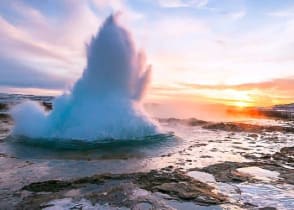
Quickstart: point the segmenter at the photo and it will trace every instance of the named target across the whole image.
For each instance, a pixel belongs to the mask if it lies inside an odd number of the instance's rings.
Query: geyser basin
[[[117,15],[110,15],[106,20],[95,37],[93,37],[87,48],[87,65],[81,77],[75,84],[72,89],[70,94],[65,94],[56,98],[53,103],[53,110],[47,114],[39,104],[29,101],[15,107],[11,112],[15,125],[12,134],[26,136],[32,138],[47,138],[70,139],[88,140],[107,139],[134,139],[150,135],[154,135],[158,133],[158,128],[145,112],[142,106],[141,101],[149,81],[151,70],[150,66],[146,66],[144,53],[136,51],[135,47],[128,31],[118,24]]]

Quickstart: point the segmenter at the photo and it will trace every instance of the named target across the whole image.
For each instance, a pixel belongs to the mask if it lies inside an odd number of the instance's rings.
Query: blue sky
[[[151,98],[172,97],[176,95],[193,96],[200,98],[233,98],[239,95],[244,100],[260,97],[264,100],[269,100],[273,103],[283,99],[290,101],[294,99],[294,0],[274,0],[134,0],[43,0],[20,0],[12,1],[0,0],[0,92],[12,92],[57,94],[70,87],[81,74],[85,66],[85,45],[96,32],[104,19],[113,12],[122,11],[121,24],[127,26],[132,33],[138,48],[144,49],[147,55],[148,62],[153,65],[153,76]],[[243,83],[247,87],[255,87],[248,90],[231,91]],[[279,83],[286,80],[288,85],[280,87]],[[265,83],[272,84],[263,89]]]

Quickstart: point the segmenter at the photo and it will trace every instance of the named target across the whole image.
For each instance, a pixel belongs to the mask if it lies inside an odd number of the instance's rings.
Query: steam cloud
[[[45,138],[78,139],[89,140],[106,139],[110,138],[115,139],[127,139],[141,137],[155,134],[159,131],[156,125],[148,116],[145,112],[141,104],[141,99],[149,82],[151,70],[150,66],[146,66],[144,53],[136,51],[134,44],[127,30],[119,25],[117,19],[117,15],[110,15],[106,20],[95,37],[93,37],[87,49],[87,65],[82,76],[75,84],[70,94],[65,94],[56,98],[53,103],[54,109],[48,113],[36,102],[28,101],[13,108],[11,112],[13,118],[15,122],[15,126],[13,130],[13,135],[22,135],[34,138],[40,137]]]

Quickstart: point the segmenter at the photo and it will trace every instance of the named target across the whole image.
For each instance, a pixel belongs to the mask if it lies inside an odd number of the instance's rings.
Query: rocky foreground
[[[271,156],[264,157],[262,161],[253,161],[240,163],[236,162],[225,162],[208,166],[200,169],[195,168],[185,172],[177,169],[172,166],[144,173],[116,174],[102,174],[70,180],[50,180],[28,184],[17,191],[15,196],[19,196],[19,201],[15,207],[17,209],[49,209],[54,206],[65,207],[69,209],[83,209],[84,207],[112,209],[174,209],[172,203],[178,203],[180,209],[184,209],[193,203],[195,207],[205,206],[213,208],[236,209],[276,209],[273,207],[264,207],[260,208],[249,203],[245,203],[240,200],[241,192],[235,184],[245,183],[258,183],[263,178],[270,178],[270,176],[256,177],[249,172],[243,172],[239,169],[249,168],[262,169],[265,171],[277,171],[280,177],[267,180],[272,184],[282,184],[280,183],[294,184],[294,170],[285,168],[281,164],[288,164],[293,166],[293,155],[294,147],[291,148],[283,148],[280,152],[276,153]],[[236,198],[232,198],[227,191],[220,188],[220,183],[235,187],[234,192]],[[212,175],[216,179],[209,182],[199,175]],[[197,175],[191,176],[195,171]]]
[[[293,121],[281,121],[269,124],[254,124],[247,122],[210,122],[194,119],[181,120],[172,118],[159,120],[162,126],[175,132],[179,136],[177,140],[160,144],[151,145],[149,150],[147,145],[122,146],[118,144],[119,150],[106,145],[99,151],[86,151],[82,152],[62,150],[52,151],[33,145],[25,147],[21,144],[10,143],[9,133],[14,123],[6,112],[0,114],[0,209],[136,209],[261,209],[265,210],[282,209],[294,209],[294,138]],[[101,153],[104,149],[109,152],[96,157],[96,153]]]

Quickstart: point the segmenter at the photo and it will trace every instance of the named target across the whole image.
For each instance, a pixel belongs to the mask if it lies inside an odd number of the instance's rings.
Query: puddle
[[[274,207],[280,210],[284,210],[294,209],[294,189],[293,185],[289,185],[283,184],[284,185],[275,186],[268,184],[238,184],[240,185],[236,185],[240,188],[241,192],[241,201],[245,203],[250,203],[259,207]]]
[[[239,168],[236,170],[242,174],[247,175],[248,175],[254,178],[255,179],[266,181],[270,181],[279,179],[279,177],[280,173],[275,171],[271,171],[264,169],[263,169],[259,167],[253,166],[254,167],[249,167]]]
[[[98,210],[96,209],[103,210],[129,210],[129,208],[123,207],[114,207],[110,206],[107,204],[102,205],[98,204],[93,205],[90,201],[85,199],[81,199],[80,201],[74,201],[73,199],[69,198],[65,198],[63,199],[59,199],[51,201],[43,205],[44,206],[43,210],[63,210],[74,209],[93,210]]]
[[[187,173],[187,175],[199,181],[206,183],[216,183],[216,181],[213,175],[212,175],[208,173],[197,171],[191,171]]]
[[[173,200],[167,202],[169,206],[173,207],[175,209],[192,210],[196,210],[194,209],[201,210],[221,210],[224,209],[219,206],[201,206],[194,204],[196,203],[190,202],[181,202]]]

